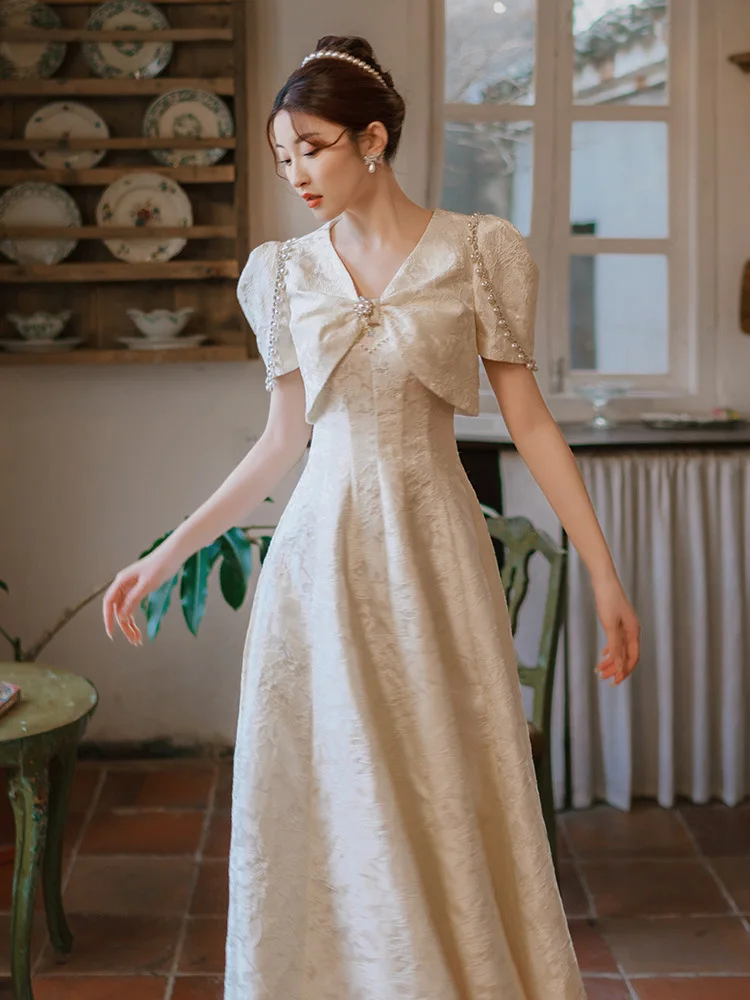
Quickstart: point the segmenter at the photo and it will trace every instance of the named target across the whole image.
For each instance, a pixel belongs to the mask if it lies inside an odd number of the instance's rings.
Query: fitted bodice
[[[362,403],[356,396],[383,365],[382,382],[363,398],[391,409],[427,407],[434,396],[452,410],[469,415],[478,413],[478,355],[495,360],[529,363],[533,352],[533,328],[537,271],[519,233],[509,222],[490,216],[477,219],[437,209],[420,240],[376,301],[358,298],[352,279],[330,242],[330,223],[304,237],[284,244],[266,243],[253,251],[240,279],[238,294],[272,378],[299,367],[305,385],[307,421],[316,424],[328,413],[354,412]],[[416,383],[428,392],[421,396]]]

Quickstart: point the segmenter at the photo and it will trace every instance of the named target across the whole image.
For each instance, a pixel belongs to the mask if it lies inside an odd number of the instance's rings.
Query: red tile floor
[[[69,962],[58,966],[45,942],[41,911],[35,937],[34,1000],[220,1000],[222,990],[231,764],[204,761],[80,764],[76,780],[66,850],[65,902],[76,944]],[[561,815],[561,887],[590,1000],[748,1000],[750,993],[750,801],[739,808],[686,805],[669,812],[643,802],[627,815],[605,806]],[[11,870],[0,866],[0,977],[6,976]],[[0,978],[0,996],[10,997],[8,980]]]

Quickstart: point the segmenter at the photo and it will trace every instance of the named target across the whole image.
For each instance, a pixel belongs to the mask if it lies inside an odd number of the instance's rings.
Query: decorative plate
[[[34,340],[30,341],[18,340],[0,340],[0,347],[11,353],[53,353],[70,351],[83,342],[83,338],[60,338],[52,340]]]
[[[24,134],[26,139],[84,139],[109,136],[109,131],[105,122],[94,110],[78,101],[52,102],[38,110],[27,122]],[[33,150],[29,153],[37,163],[44,167],[54,169],[85,169],[95,167],[105,155],[105,151],[85,150]]]
[[[167,67],[172,55],[173,47],[172,42],[118,41],[114,42],[87,42],[82,46],[85,59],[92,72],[99,77],[153,78]],[[155,7],[144,0],[111,0],[93,12],[86,24],[86,30],[167,30],[170,26],[165,16]]]
[[[192,335],[162,340],[150,339],[142,337],[117,337],[118,342],[133,350],[154,351],[183,349],[198,346],[207,340],[207,335]]]
[[[25,182],[8,189],[0,198],[0,222],[6,226],[60,226],[81,227],[81,214],[74,200],[63,188],[53,184],[33,182]],[[43,263],[52,264],[58,263],[70,255],[78,241],[73,239],[45,239],[19,240],[3,239],[0,243],[0,249],[7,257],[21,264]]]
[[[143,133],[145,137],[174,138],[198,138],[231,137],[234,133],[234,123],[228,107],[218,96],[210,92],[188,89],[176,89],[156,98],[148,107],[144,116]],[[226,153],[227,149],[215,148],[211,149],[181,150],[176,149],[152,150],[152,154],[159,163],[169,166],[205,166],[217,163]]]
[[[146,172],[128,174],[118,179],[103,192],[96,209],[96,217],[98,226],[129,227],[163,227],[191,226],[193,221],[192,206],[184,189],[177,183],[160,175]],[[157,262],[168,261],[183,249],[187,241],[181,237],[161,241],[151,238],[136,240],[105,240],[105,244],[115,257],[128,262]]]
[[[27,78],[50,78],[62,64],[66,51],[66,45],[62,42],[34,43],[0,42],[0,79]],[[61,27],[61,21],[53,9],[35,0],[6,0],[0,4],[0,27],[52,29]]]

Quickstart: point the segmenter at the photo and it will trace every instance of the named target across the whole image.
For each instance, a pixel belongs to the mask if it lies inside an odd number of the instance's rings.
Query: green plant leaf
[[[271,536],[264,535],[260,537],[259,553],[261,564],[265,561],[272,540]]]
[[[140,553],[139,558],[143,558],[149,554],[162,544],[173,532],[173,529],[171,529],[159,538],[153,542],[149,548]]]
[[[184,563],[180,585],[180,594],[183,613],[186,623],[192,634],[196,635],[205,612],[209,575],[222,550],[220,538],[193,555]]]
[[[225,600],[234,610],[238,610],[246,597],[248,581],[252,572],[252,543],[242,529],[234,527],[220,537],[223,559],[220,569],[220,580],[221,590]]]
[[[161,623],[169,608],[171,599],[171,594],[179,579],[178,573],[171,580],[167,581],[159,588],[148,595],[142,600],[141,605],[146,617],[148,638],[152,641],[157,637]]]

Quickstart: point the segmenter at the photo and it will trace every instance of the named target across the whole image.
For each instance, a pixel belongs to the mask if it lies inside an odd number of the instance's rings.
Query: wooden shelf
[[[237,142],[235,137],[193,138],[173,137],[169,138],[134,136],[132,137],[100,138],[95,137],[78,139],[72,138],[48,139],[44,138],[28,139],[0,139],[0,151],[60,151],[64,152],[79,150],[167,150],[171,149],[188,150],[195,150],[219,148],[226,149],[235,149]]]
[[[78,349],[57,354],[15,354],[0,350],[0,366],[36,365],[143,365],[212,362],[240,362],[249,360],[248,348],[244,345],[211,344],[178,351],[173,350],[153,351],[136,351],[125,348],[113,349]]]
[[[62,42],[66,43],[142,41],[157,42],[163,41],[182,42],[194,42],[214,41],[231,42],[233,38],[232,28],[214,28],[206,27],[183,29],[139,29],[127,30],[127,34],[123,35],[123,30],[95,30],[56,28],[52,29],[18,28],[0,28],[0,43],[32,43],[43,44],[53,42]]]
[[[745,72],[750,73],[750,52],[731,55],[728,60],[736,65]]]
[[[164,94],[175,89],[191,89],[208,90],[220,95],[234,95],[235,86],[233,77],[183,78],[162,76],[148,79],[135,79],[127,78],[103,79],[91,77],[38,79],[34,78],[2,80],[2,89],[4,98],[31,96],[84,96],[114,97]]]
[[[192,5],[196,6],[225,5],[235,2],[235,0],[159,0],[159,5]],[[90,7],[95,0],[44,0],[48,6],[81,6]]]
[[[0,264],[0,283],[68,283],[197,280],[213,278],[238,278],[240,273],[238,261],[234,260],[209,260],[205,261],[170,261],[161,263],[85,262],[50,265],[40,264]]]
[[[202,167],[167,167],[159,165],[144,164],[102,168],[93,168],[84,170],[46,169],[22,169],[0,170],[0,186],[10,186],[28,181],[44,182],[75,186],[107,186],[128,173],[153,173],[166,176],[175,181],[186,184],[231,183],[235,181],[236,172],[234,165]]]
[[[45,239],[107,240],[170,239],[182,238],[196,240],[203,240],[221,238],[236,238],[238,228],[232,224],[182,227],[160,227],[156,226],[140,227],[102,227],[92,226],[76,227],[54,226],[0,226],[0,239],[22,240]]]

